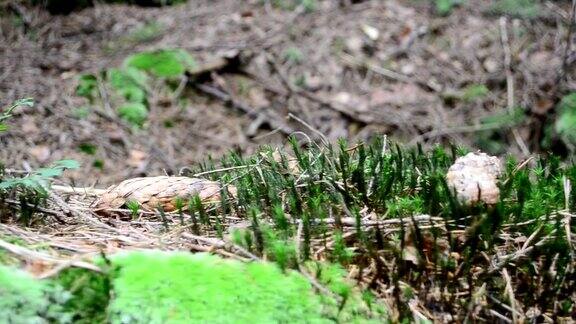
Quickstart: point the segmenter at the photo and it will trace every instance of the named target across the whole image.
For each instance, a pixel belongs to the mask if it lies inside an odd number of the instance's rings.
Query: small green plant
[[[454,8],[456,6],[462,3],[462,0],[434,0],[435,9],[437,14],[441,16],[446,16],[450,14]]]
[[[284,10],[288,10],[292,11],[302,7],[305,12],[311,12],[317,9],[317,0],[272,0],[272,4],[276,7]]]
[[[85,97],[91,99],[93,98],[98,88],[98,81],[96,76],[89,74],[80,76],[78,80],[78,84],[76,88],[76,93],[78,96]]]
[[[119,117],[136,128],[142,128],[148,119],[149,107],[148,99],[151,89],[150,82],[152,78],[157,77],[166,78],[166,89],[172,91],[170,80],[181,76],[188,70],[195,67],[195,59],[187,52],[180,49],[169,49],[137,53],[126,58],[121,68],[113,68],[103,72],[98,76],[89,74],[80,77],[76,91],[77,95],[87,98],[92,106],[99,100],[104,101],[102,88],[107,92],[111,88],[110,96],[106,98],[114,106]],[[99,85],[99,79],[102,84]]]
[[[37,169],[33,171],[27,176],[20,178],[9,178],[1,179],[0,184],[0,193],[3,191],[7,191],[20,188],[33,193],[41,195],[45,195],[49,186],[50,180],[61,175],[67,169],[77,169],[80,165],[76,160],[61,160],[53,163],[50,167]]]
[[[142,103],[138,103],[132,102],[134,103],[128,103],[118,108],[118,115],[123,119],[135,126],[139,126],[140,128],[144,124],[147,119],[148,115],[148,110],[146,106]]]
[[[88,155],[95,155],[97,151],[97,146],[91,143],[81,143],[78,147],[79,150],[84,153]]]
[[[466,87],[462,90],[462,99],[467,102],[471,102],[477,100],[475,99],[480,99],[488,95],[489,94],[489,90],[485,85],[481,84],[473,84]]]
[[[295,64],[301,63],[304,59],[304,55],[300,49],[296,47],[290,47],[284,51],[284,58],[289,62]]]
[[[126,38],[127,41],[133,43],[140,43],[152,41],[160,36],[164,30],[164,26],[156,22],[148,23],[141,27],[136,29],[129,34]]]
[[[489,11],[495,14],[500,15],[507,15],[520,18],[532,18],[538,16],[540,11],[540,7],[536,0],[497,0],[492,6]]]
[[[149,72],[158,77],[176,77],[182,75],[187,70],[195,67],[196,64],[194,58],[187,52],[183,50],[178,49],[174,50],[161,50],[138,53],[131,56],[126,60],[125,64],[130,67],[132,67]]]
[[[13,116],[12,113],[14,109],[20,106],[24,106],[33,107],[34,103],[33,99],[29,98],[25,98],[27,99],[21,99],[16,101],[11,105],[3,111],[0,111],[0,132],[7,131],[8,127],[4,122]]]
[[[126,203],[126,206],[130,211],[132,218],[135,219],[138,217],[139,211],[141,206],[140,205],[136,200],[131,200]]]

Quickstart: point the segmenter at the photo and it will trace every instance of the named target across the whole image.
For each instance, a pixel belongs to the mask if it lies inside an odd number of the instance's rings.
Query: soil
[[[27,7],[11,2],[0,6],[0,102],[4,107],[17,98],[30,97],[36,100],[36,107],[17,110],[9,132],[0,135],[0,159],[8,168],[21,169],[35,168],[60,159],[75,159],[83,163],[82,171],[68,173],[65,182],[80,186],[104,186],[133,176],[177,174],[181,168],[203,161],[209,156],[217,158],[231,150],[249,154],[262,144],[285,145],[287,136],[334,141],[343,136],[353,142],[384,134],[406,143],[423,142],[428,145],[450,142],[474,148],[482,147],[478,134],[491,127],[481,123],[484,117],[505,114],[519,107],[524,117],[522,123],[488,138],[503,144],[507,152],[521,157],[540,151],[544,125],[553,117],[553,108],[563,93],[576,90],[575,54],[565,50],[570,1],[543,2],[536,16],[526,17],[502,16],[495,14],[493,1],[470,1],[456,8],[447,16],[439,16],[428,1],[355,1],[351,4],[335,1],[317,1],[315,10],[308,12],[302,8],[292,10],[275,7],[268,1],[198,0],[179,5],[157,8],[100,4],[66,16],[53,16],[39,8]],[[120,66],[127,56],[136,52],[163,48],[181,48],[189,51],[201,65],[224,55],[239,55],[240,62],[226,70],[214,71],[198,88],[191,84],[184,90],[185,104],[170,100],[164,92],[152,93],[150,99],[150,119],[142,130],[129,128],[103,105],[93,106],[75,93],[79,76]],[[96,146],[96,154],[86,154],[79,148],[87,144]],[[77,108],[90,107],[88,117],[77,118]],[[208,94],[210,89],[220,90],[220,97]]]

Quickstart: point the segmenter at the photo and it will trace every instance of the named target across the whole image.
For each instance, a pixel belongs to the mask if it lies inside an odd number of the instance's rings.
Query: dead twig
[[[507,17],[501,17],[500,22],[501,40],[504,51],[504,61],[506,77],[507,91],[507,108],[509,114],[513,114],[515,106],[514,91],[514,77],[511,66],[512,62],[511,55],[510,43],[508,35],[507,26]],[[512,133],[515,140],[520,149],[525,156],[529,156],[530,152],[525,142],[520,135],[517,129],[512,128]]]
[[[94,271],[101,272],[102,270],[94,264],[82,261],[72,260],[66,260],[62,259],[43,253],[39,252],[20,246],[12,244],[0,239],[0,247],[9,252],[30,261],[35,261],[39,260],[45,262],[56,263],[60,265],[70,266],[87,269]]]

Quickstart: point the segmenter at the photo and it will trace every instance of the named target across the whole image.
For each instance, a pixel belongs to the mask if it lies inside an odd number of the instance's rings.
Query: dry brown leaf
[[[180,177],[159,176],[157,177],[146,177],[134,178],[126,180],[117,185],[109,187],[102,195],[92,206],[95,211],[104,214],[108,214],[107,210],[120,208],[125,206],[128,201],[136,201],[145,211],[153,211],[161,207],[167,212],[175,211],[177,198],[181,199],[185,202],[184,209],[187,208],[187,201],[197,195],[198,195],[203,202],[216,202],[220,201],[221,183],[198,178]],[[236,196],[236,190],[233,186],[228,186],[228,190],[232,196]]]

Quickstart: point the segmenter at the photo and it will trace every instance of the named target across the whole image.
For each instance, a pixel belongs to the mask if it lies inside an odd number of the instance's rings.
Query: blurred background
[[[573,2],[526,0],[399,0],[377,1],[345,0],[218,0],[134,0],[130,1],[54,0],[5,0],[0,3],[0,107],[6,107],[16,99],[32,97],[37,103],[34,108],[19,108],[8,132],[0,134],[0,159],[8,167],[18,169],[35,168],[63,158],[81,161],[83,171],[69,172],[70,180],[79,186],[105,186],[125,178],[146,175],[177,174],[181,168],[212,157],[217,159],[230,150],[250,154],[260,145],[284,146],[290,134],[303,141],[333,142],[342,137],[354,143],[383,135],[407,145],[456,144],[498,155],[511,154],[519,158],[552,153],[571,158],[576,144],[576,53]]]

